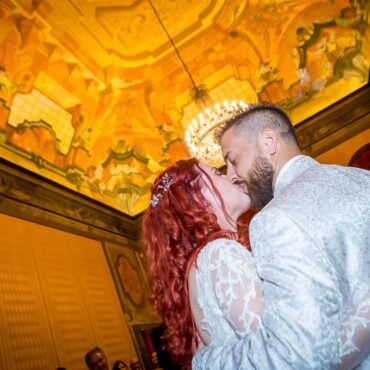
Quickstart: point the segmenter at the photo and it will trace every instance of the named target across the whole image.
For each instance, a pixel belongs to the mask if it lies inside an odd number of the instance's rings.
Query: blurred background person
[[[128,368],[125,362],[120,360],[119,360],[115,362],[113,366],[112,370],[128,370]]]
[[[142,370],[141,364],[140,363],[138,359],[138,358],[135,357],[131,359],[130,364],[130,370]]]
[[[87,352],[85,356],[85,362],[89,370],[109,370],[108,360],[107,357],[102,349],[98,347],[94,347]]]

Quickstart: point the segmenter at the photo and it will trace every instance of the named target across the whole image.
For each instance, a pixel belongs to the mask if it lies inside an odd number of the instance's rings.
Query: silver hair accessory
[[[172,182],[172,178],[166,173],[162,178],[157,186],[157,193],[153,193],[152,197],[149,203],[151,207],[156,207],[160,199],[163,195],[169,188]]]

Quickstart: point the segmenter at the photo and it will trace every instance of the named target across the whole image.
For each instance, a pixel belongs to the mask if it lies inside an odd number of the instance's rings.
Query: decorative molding
[[[58,138],[53,126],[43,120],[35,121],[29,121],[25,120],[21,123],[17,124],[14,128],[17,132],[22,134],[27,129],[39,128],[43,128],[49,132],[53,138],[55,144],[58,151],[60,151],[60,141],[62,141]]]
[[[147,323],[161,322],[158,314],[150,303],[150,297],[151,293],[148,282],[148,279],[143,253],[132,250],[129,244],[123,245],[118,245],[111,243],[103,243],[106,256],[117,290],[119,294],[123,310],[130,325]]]
[[[342,100],[312,117],[295,126],[298,138],[303,152],[311,156],[315,157],[329,150],[356,135],[370,127],[370,86],[369,84]]]
[[[126,160],[132,158],[132,157],[145,164],[149,163],[149,159],[143,156],[137,151],[136,147],[130,150],[126,148],[122,151],[121,152],[117,150],[111,149],[109,150],[109,154],[106,160],[101,164],[103,168],[107,167],[112,161],[113,160],[121,161]]]
[[[103,241],[127,244],[128,239],[132,248],[136,250],[140,249],[139,243],[141,223],[141,217],[129,217],[109,207],[100,204],[76,193],[53,183],[52,182],[18,167],[0,158],[0,212],[13,216],[23,218],[35,222]]]
[[[171,45],[167,42],[152,10],[145,1],[139,1],[134,4],[117,5],[107,1],[104,6],[92,4],[95,19],[86,18],[83,23],[94,23],[96,27],[87,29],[89,36],[97,38],[96,35],[102,28],[108,36],[106,44],[99,43],[102,49],[123,61],[139,61],[145,58],[156,58],[171,49]],[[176,39],[190,39],[194,32],[197,34],[211,27],[213,18],[219,14],[224,4],[218,1],[208,0],[197,2],[187,2],[177,0],[173,1],[157,1],[155,5],[160,15],[166,22],[171,34]],[[182,16],[186,14],[186,19]]]

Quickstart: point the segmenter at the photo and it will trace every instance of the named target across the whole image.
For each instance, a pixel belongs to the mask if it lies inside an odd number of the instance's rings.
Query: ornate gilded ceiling
[[[183,141],[186,125],[199,110],[189,96],[190,80],[147,0],[0,0],[0,155],[10,161],[132,216],[136,215],[146,208],[149,198],[148,190],[155,177],[165,168],[178,159],[189,155]],[[175,42],[196,83],[205,83],[213,101],[240,99],[247,101],[268,100],[286,107],[296,124],[368,83],[370,53],[369,4],[368,0],[228,0],[152,0],[162,20]]]

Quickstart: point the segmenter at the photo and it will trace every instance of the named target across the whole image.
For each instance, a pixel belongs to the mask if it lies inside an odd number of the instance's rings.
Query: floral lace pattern
[[[211,344],[223,344],[242,337],[251,331],[261,327],[260,313],[262,305],[262,299],[261,282],[257,275],[252,255],[247,249],[235,241],[226,239],[218,239],[205,246],[199,254],[196,265],[196,280],[198,295],[198,303],[204,316],[201,327],[209,333],[211,340]]]
[[[368,293],[361,301],[359,305],[355,308],[346,312],[345,319],[342,324],[341,329],[341,346],[340,348],[342,361],[337,370],[351,369],[358,365],[362,362],[361,369],[370,369],[370,357],[364,362],[364,358],[370,350],[370,293]]]

